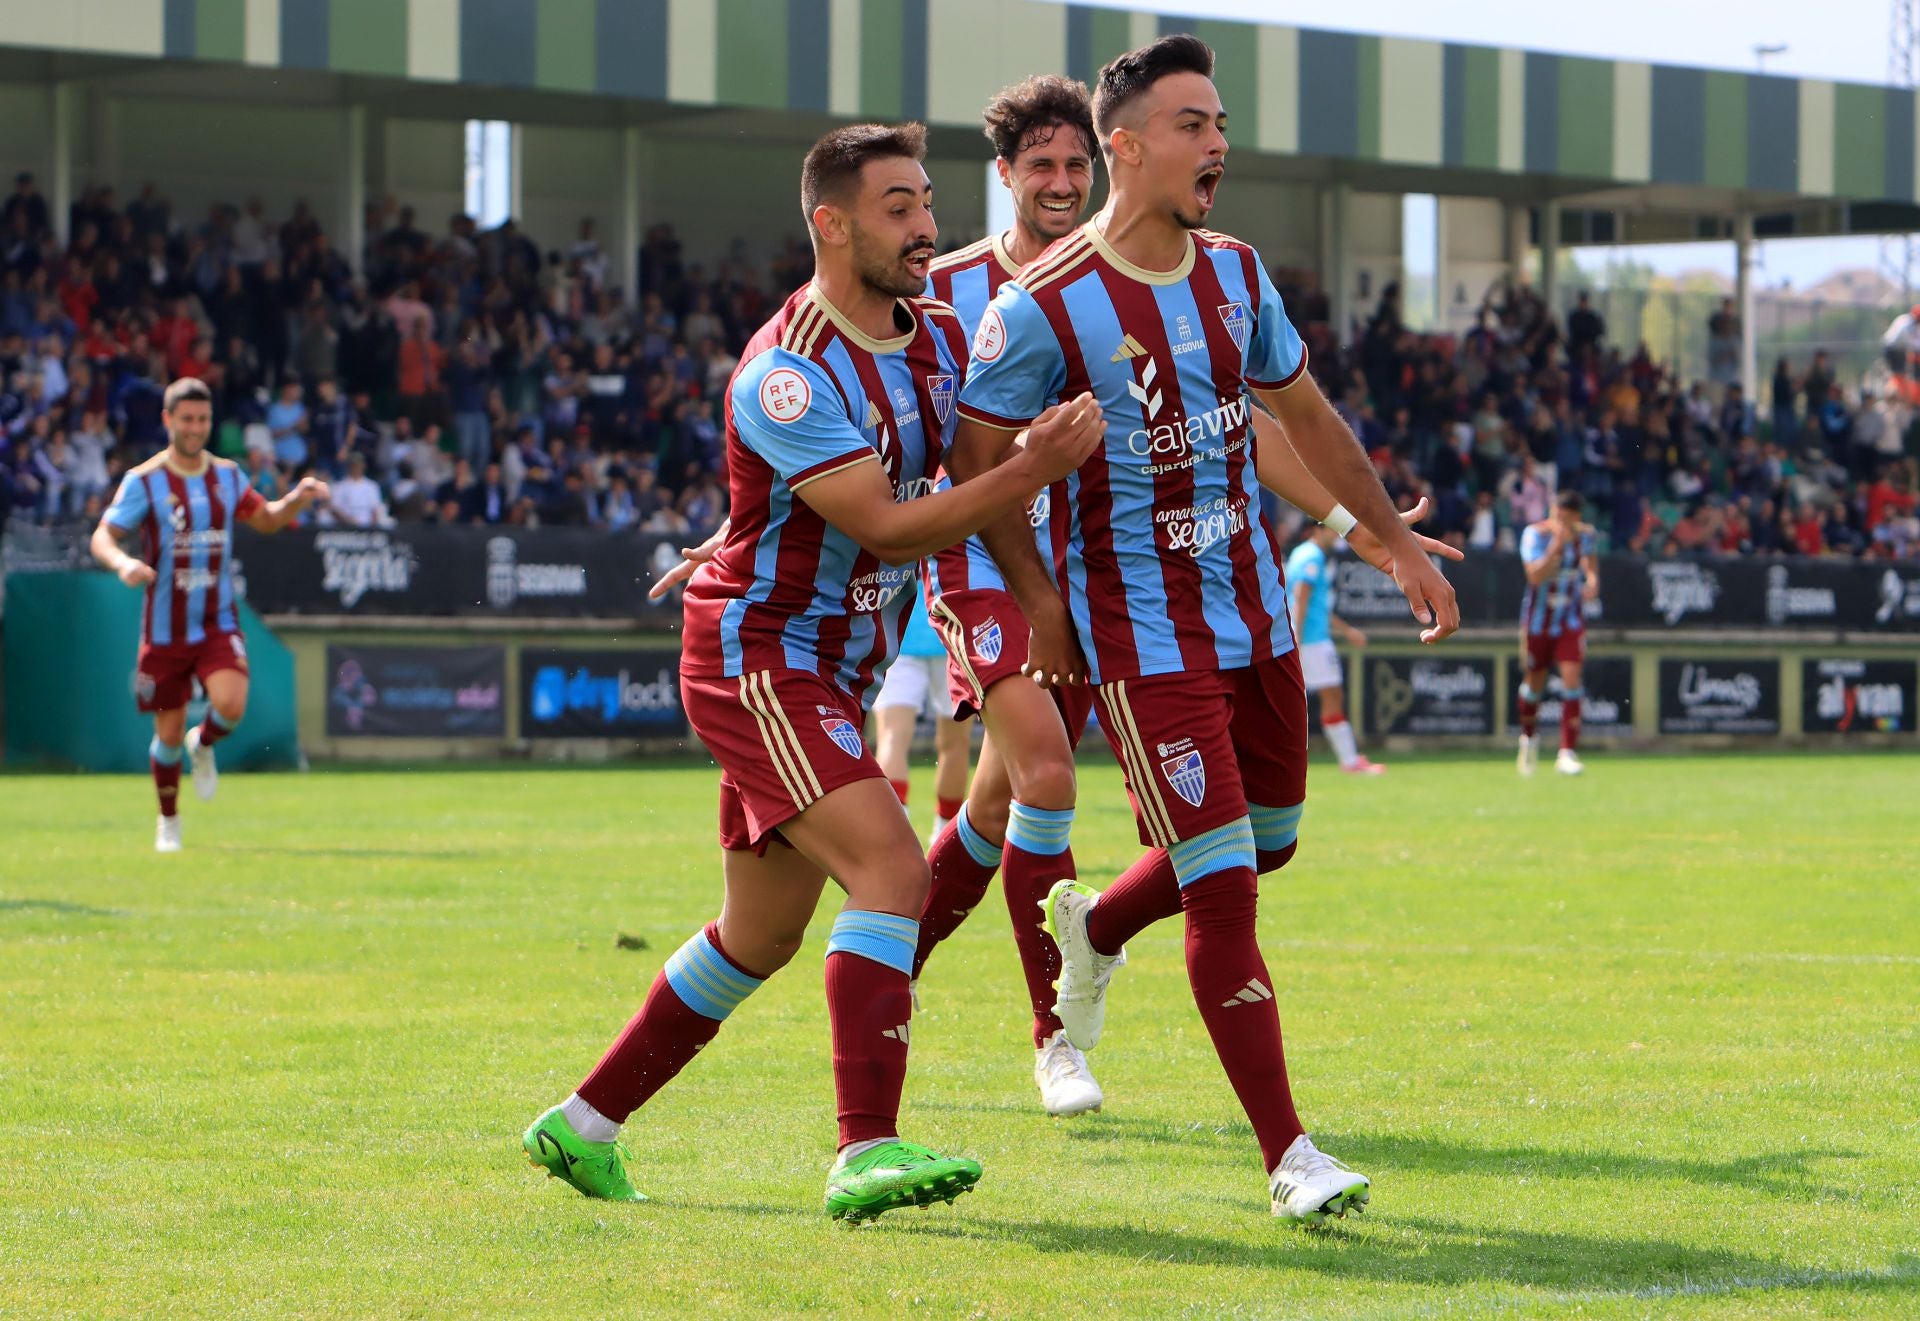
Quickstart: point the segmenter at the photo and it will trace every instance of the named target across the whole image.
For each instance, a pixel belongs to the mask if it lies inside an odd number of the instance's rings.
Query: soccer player
[[[925,710],[934,720],[936,755],[935,784],[936,807],[932,838],[937,839],[959,811],[967,791],[970,750],[970,724],[947,720],[947,650],[939,635],[929,623],[918,593],[912,593],[907,620],[902,631],[898,656],[887,670],[872,707],[876,726],[875,758],[904,806],[909,805],[909,755],[918,717]]]
[[[837,128],[814,144],[803,165],[801,195],[817,272],[750,341],[729,388],[725,422],[732,515],[725,542],[686,589],[681,695],[692,727],[721,767],[720,830],[725,898],[721,913],[668,960],[640,1010],[571,1097],[538,1117],[522,1136],[530,1158],[589,1197],[638,1201],[617,1138],[628,1117],[711,1041],[730,1012],[796,952],[829,874],[848,894],[826,947],[825,980],[839,1121],[839,1150],[828,1176],[825,1205],[832,1217],[861,1221],[895,1208],[952,1199],[980,1178],[980,1165],[898,1140],[897,1111],[906,1068],[911,1010],[908,976],[929,882],[927,864],[904,813],[859,736],[870,685],[894,654],[917,560],[1024,506],[1036,490],[1077,467],[1099,440],[1101,409],[1087,394],[1035,420],[1020,454],[978,485],[932,492],[965,366],[964,339],[952,310],[922,295],[936,233],[920,124]]]
[[[1521,613],[1521,653],[1526,675],[1519,692],[1520,737],[1517,767],[1523,777],[1536,772],[1538,708],[1546,696],[1549,668],[1557,665],[1562,689],[1560,744],[1554,768],[1561,774],[1572,776],[1584,773],[1578,750],[1584,691],[1585,607],[1598,601],[1599,582],[1595,528],[1582,521],[1583,501],[1577,492],[1565,489],[1557,496],[1554,516],[1525,528],[1519,549],[1528,582]]]
[[[216,746],[242,719],[248,695],[247,657],[236,611],[232,569],[232,531],[237,522],[268,534],[291,524],[308,505],[330,498],[327,484],[308,475],[281,499],[269,503],[252,487],[239,465],[206,452],[212,428],[211,392],[198,378],[180,378],[162,396],[168,447],[127,472],[90,541],[92,556],[128,586],[146,589],[135,681],[138,709],[155,717],[149,764],[159,803],[155,850],[169,853],[181,850],[178,791],[183,760],[190,760],[193,786],[202,801],[213,799],[217,786]],[[204,721],[187,731],[186,710],[197,677],[209,701]],[[121,547],[121,539],[139,537],[138,556]]]
[[[1364,633],[1333,614],[1335,565],[1328,555],[1339,538],[1333,530],[1323,525],[1314,527],[1286,560],[1284,575],[1290,592],[1291,617],[1299,648],[1304,683],[1308,691],[1319,694],[1322,727],[1343,771],[1354,774],[1379,775],[1387,769],[1358,752],[1352,727],[1344,711],[1341,663],[1331,635],[1337,627],[1351,646],[1362,648],[1367,644]]]
[[[1353,435],[1304,376],[1306,357],[1256,252],[1202,228],[1224,171],[1226,116],[1211,78],[1212,50],[1183,34],[1123,55],[1102,69],[1093,108],[1111,186],[1108,204],[1091,222],[1003,286],[977,328],[950,468],[960,490],[996,470],[1016,433],[1062,399],[1092,392],[1106,411],[1105,445],[1054,491],[1052,528],[1062,590],[1036,553],[1028,520],[1015,513],[988,525],[983,536],[1030,624],[1029,668],[1049,684],[1093,681],[1102,728],[1125,768],[1142,839],[1153,851],[1100,896],[1073,880],[1054,885],[1046,912],[1063,960],[1056,1011],[1083,1050],[1098,1042],[1106,988],[1128,937],[1161,917],[1185,912],[1188,974],[1201,1015],[1261,1146],[1274,1213],[1312,1223],[1365,1203],[1370,1182],[1314,1148],[1291,1102],[1271,979],[1255,938],[1256,874],[1282,866],[1295,852],[1305,784],[1305,698],[1275,545],[1253,482],[1320,492],[1305,506],[1344,534],[1356,517],[1379,542],[1430,643],[1458,628],[1454,593],[1395,511]],[[1250,390],[1275,414],[1288,444],[1249,444]]]

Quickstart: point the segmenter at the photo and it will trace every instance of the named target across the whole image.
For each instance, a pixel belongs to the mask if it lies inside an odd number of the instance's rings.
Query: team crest
[[[1161,761],[1160,765],[1164,776],[1180,798],[1194,808],[1200,807],[1206,792],[1206,772],[1201,752],[1196,749]]]
[[[821,727],[838,747],[850,757],[860,758],[864,751],[863,741],[857,728],[845,718],[835,717],[820,720]]]
[[[998,661],[1003,652],[1003,632],[996,619],[991,617],[974,628],[972,636],[972,648],[976,655],[985,663],[992,664]]]
[[[1239,302],[1231,302],[1219,307],[1218,311],[1224,327],[1239,350],[1245,352],[1249,336],[1249,325],[1245,305]]]
[[[933,410],[940,424],[944,426],[949,420],[952,413],[954,397],[954,377],[950,375],[933,375],[926,378],[926,383]]]

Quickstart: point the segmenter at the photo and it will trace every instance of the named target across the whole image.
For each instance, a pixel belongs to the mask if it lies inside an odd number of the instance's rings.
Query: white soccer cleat
[[[185,749],[190,762],[192,783],[196,794],[201,801],[212,801],[217,790],[218,774],[214,749],[202,746],[199,727],[195,726],[186,734]]]
[[[1308,1225],[1321,1224],[1328,1216],[1343,1217],[1349,1212],[1362,1213],[1370,1198],[1370,1179],[1318,1150],[1303,1133],[1290,1145],[1270,1179],[1272,1214]]]
[[[1524,777],[1530,777],[1535,773],[1537,758],[1537,736],[1521,735],[1519,742],[1519,748],[1516,765],[1519,774]]]
[[[1584,773],[1584,765],[1574,751],[1568,748],[1561,748],[1556,756],[1555,769],[1559,774],[1569,776],[1577,776]]]
[[[1070,1042],[1063,1030],[1056,1031],[1036,1053],[1034,1077],[1040,1091],[1044,1109],[1051,1116],[1066,1117],[1099,1110],[1103,1102],[1103,1092],[1091,1073],[1083,1053]]]
[[[182,846],[180,820],[177,816],[162,815],[158,817],[154,850],[161,853],[175,853],[181,851]]]
[[[1125,948],[1115,955],[1104,955],[1093,949],[1086,932],[1087,915],[1098,895],[1092,888],[1069,878],[1057,881],[1040,905],[1046,916],[1042,925],[1053,938],[1062,956],[1061,975],[1054,985],[1059,993],[1052,1010],[1061,1020],[1067,1038],[1083,1051],[1096,1047],[1104,1026],[1105,995],[1113,973],[1126,964]]]

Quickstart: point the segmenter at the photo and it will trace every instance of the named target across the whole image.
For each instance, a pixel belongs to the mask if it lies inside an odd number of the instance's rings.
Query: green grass
[[[1299,1233],[1268,1217],[1256,1148],[1188,998],[1176,923],[1135,942],[1094,1061],[1110,1101],[1104,1114],[1058,1123],[1037,1112],[1007,916],[997,892],[928,969],[907,1091],[906,1135],[982,1158],[987,1178],[955,1207],[897,1213],[858,1233],[832,1227],[818,1210],[833,1113],[819,963],[828,909],[799,957],[628,1130],[647,1206],[591,1204],[527,1167],[516,1140],[530,1116],[567,1093],[632,1010],[661,962],[717,905],[712,772],[686,769],[230,776],[213,806],[187,801],[185,855],[153,856],[149,788],[137,778],[6,777],[0,808],[0,1315],[423,1316],[780,1315],[815,1309],[877,1316],[1920,1315],[1920,901],[1914,852],[1920,761],[1912,756],[1600,757],[1584,781],[1516,782],[1506,761],[1403,762],[1378,783],[1316,773],[1299,861],[1267,885],[1261,923],[1302,1110],[1323,1146],[1375,1178],[1373,1212],[1326,1233]],[[1076,847],[1086,877],[1101,884],[1137,853],[1114,770],[1088,767]]]

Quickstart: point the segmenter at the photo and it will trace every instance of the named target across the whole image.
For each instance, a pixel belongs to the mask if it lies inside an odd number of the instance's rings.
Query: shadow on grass
[[[1142,1263],[1303,1270],[1345,1280],[1428,1286],[1506,1285],[1603,1299],[1725,1294],[1743,1290],[1889,1292],[1920,1284],[1920,1258],[1903,1253],[1886,1269],[1837,1271],[1801,1268],[1740,1253],[1653,1239],[1598,1238],[1566,1233],[1487,1228],[1424,1217],[1391,1216],[1372,1223],[1344,1222],[1324,1231],[1303,1231],[1274,1222],[1269,1242],[1250,1243],[1187,1231],[968,1214],[945,1219],[887,1217],[880,1229],[931,1238],[993,1240],[1050,1253],[1088,1253]]]
[[[43,899],[0,899],[0,913],[12,912],[39,911],[68,916],[112,917],[125,916],[124,910],[107,909],[64,901]]]

